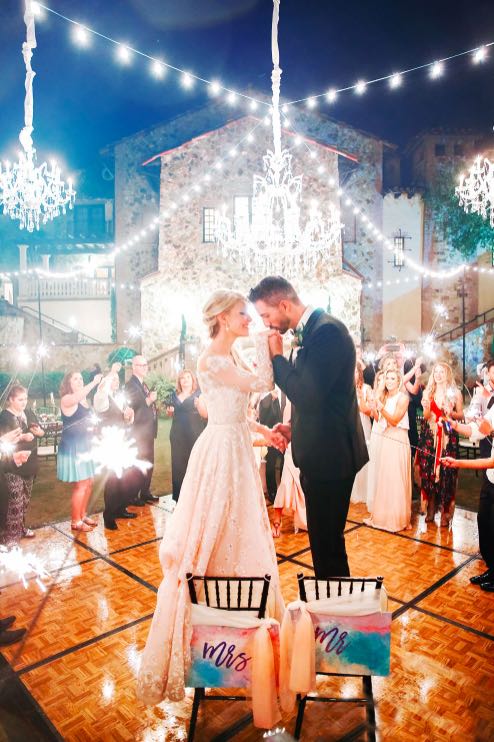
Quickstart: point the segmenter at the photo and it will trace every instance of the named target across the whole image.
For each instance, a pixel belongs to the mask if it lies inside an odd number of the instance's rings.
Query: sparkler
[[[151,467],[151,463],[138,458],[138,450],[134,439],[127,439],[125,430],[116,426],[109,426],[102,428],[100,436],[93,439],[93,448],[87,453],[80,456],[81,460],[92,460],[96,466],[96,472],[99,473],[104,469],[114,472],[117,477],[121,478],[124,470],[135,467],[144,473]]]
[[[18,578],[26,589],[27,587],[27,577],[34,575],[36,583],[42,592],[46,592],[46,587],[42,580],[47,578],[48,574],[41,560],[36,555],[24,552],[17,546],[9,550],[4,546],[0,546],[0,570],[16,574]]]
[[[7,456],[11,456],[14,452],[16,450],[16,446],[14,444],[4,441],[0,443],[0,450],[1,454]]]
[[[129,406],[129,403],[124,392],[118,392],[114,395],[113,399],[115,403],[122,412]]]
[[[27,349],[23,344],[17,348],[17,359],[19,365],[26,365],[30,362],[31,358]]]

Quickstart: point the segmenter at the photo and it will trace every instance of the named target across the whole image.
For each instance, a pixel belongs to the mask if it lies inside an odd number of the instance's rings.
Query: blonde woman
[[[456,469],[444,467],[440,461],[441,457],[458,457],[458,435],[447,422],[447,419],[463,420],[463,402],[461,394],[455,383],[451,367],[446,362],[436,362],[433,367],[422,399],[423,413],[423,420],[417,455],[421,481],[421,512],[426,514],[426,519],[429,523],[434,520],[435,513],[439,511],[441,515],[440,525],[444,527],[448,527],[453,518],[458,474]]]
[[[355,371],[355,380],[360,417],[366,441],[369,445],[371,434],[371,416],[372,390],[370,386],[364,383],[363,370],[361,365],[357,363]],[[351,501],[356,503],[367,502],[369,462],[356,474],[351,496]]]
[[[284,607],[279,585],[277,562],[261,482],[252,447],[251,430],[260,433],[269,445],[282,447],[284,438],[246,416],[251,392],[269,392],[274,385],[266,333],[259,337],[256,374],[252,372],[239,356],[233,346],[235,339],[249,335],[250,318],[245,298],[237,292],[222,290],[214,293],[203,308],[203,316],[212,340],[198,360],[198,378],[208,413],[208,424],[192,449],[179,500],[167,527],[160,549],[160,560],[164,570],[164,578],[159,589],[157,606],[143,655],[138,680],[138,697],[147,704],[156,704],[163,699],[180,700],[184,697],[184,680],[190,648],[191,628],[186,574],[244,576],[271,575],[271,587],[268,602],[268,614],[281,620]]]
[[[411,511],[411,467],[410,446],[408,436],[408,395],[400,391],[403,382],[401,374],[394,370],[388,370],[384,376],[384,389],[378,393],[374,403],[373,410],[376,421],[374,425],[374,434],[380,438],[377,454],[373,461],[374,475],[372,483],[373,489],[371,517],[365,520],[366,525],[393,532],[410,529]]]
[[[379,460],[380,453],[379,453],[382,440],[375,422],[378,420],[379,416],[376,406],[376,400],[384,393],[384,383],[385,371],[379,370],[375,375],[373,388],[368,396],[371,414],[370,416],[374,423],[371,430],[369,446],[369,463],[367,481],[367,511],[372,512],[374,494],[375,490],[376,469],[375,462]]]

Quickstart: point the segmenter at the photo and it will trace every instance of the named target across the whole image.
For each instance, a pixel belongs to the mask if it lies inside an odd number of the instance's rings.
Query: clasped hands
[[[273,447],[284,453],[291,439],[291,425],[289,424],[277,423],[270,431],[269,429],[266,437],[268,444]]]

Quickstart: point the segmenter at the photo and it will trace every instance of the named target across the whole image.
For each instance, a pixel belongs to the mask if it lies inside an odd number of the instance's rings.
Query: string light
[[[90,46],[89,38],[94,36],[116,46],[116,60],[123,65],[130,65],[133,56],[139,56],[148,60],[150,73],[154,76],[160,78],[165,76],[167,70],[178,72],[180,83],[184,89],[189,90],[194,87],[195,81],[206,85],[210,94],[216,96],[221,93],[225,93],[225,101],[231,105],[239,103],[241,99],[250,104],[252,110],[256,110],[259,105],[267,105],[265,101],[253,98],[250,94],[237,92],[217,81],[213,81],[171,64],[158,59],[130,45],[125,45],[113,38],[96,30],[88,25],[81,26],[79,22],[41,3],[36,3],[40,17],[50,13],[75,27],[83,28],[88,40],[87,44],[80,43],[81,36],[73,31],[71,35],[75,43],[81,46]],[[234,93],[234,99],[226,100],[230,93]],[[154,66],[154,62],[163,66],[162,70]]]
[[[132,56],[132,53],[129,47],[125,46],[126,45],[118,44],[116,51],[116,57],[117,61],[124,65],[130,65]]]
[[[180,80],[182,87],[186,89],[190,89],[192,88],[194,84],[194,80],[192,75],[188,72],[184,72],[181,77]]]
[[[478,64],[487,60],[488,54],[487,47],[483,46],[474,51],[472,55],[472,60],[474,64]]]
[[[399,73],[395,73],[390,77],[389,82],[390,88],[395,89],[401,86],[403,81],[403,76]]]
[[[85,27],[81,25],[77,24],[72,29],[71,37],[75,44],[83,48],[88,48],[91,44],[91,38],[89,33]]]
[[[443,61],[437,61],[432,64],[432,65],[430,69],[430,76],[432,79],[436,79],[442,76],[444,72],[444,66],[442,62]]]
[[[163,79],[166,74],[166,68],[161,60],[156,59],[151,62],[150,67],[152,75],[158,79]]]
[[[415,72],[425,70],[434,77],[440,77],[444,71],[444,64],[466,55],[470,55],[474,64],[485,62],[488,58],[488,51],[494,42],[489,42],[474,48],[458,52],[431,63],[425,63],[387,75],[380,76],[372,80],[366,81],[364,90],[359,87],[359,92],[363,92],[370,85],[388,81],[390,87],[394,89],[401,86],[403,76]],[[227,96],[232,90],[218,81],[213,81],[186,71],[169,63],[163,63],[166,69],[172,70],[182,75],[181,79],[182,85],[184,74],[187,83],[184,87],[191,87],[194,81],[200,82],[208,86],[210,94],[217,96],[221,92]],[[334,103],[340,92],[356,91],[360,83],[356,83],[316,94],[290,101],[284,104],[284,108],[300,103],[305,103],[310,108],[316,108],[319,98],[323,98],[330,104]],[[33,8],[40,19],[50,13],[74,26],[80,26],[79,22],[39,2],[33,3]],[[248,94],[235,91],[237,97],[248,101],[253,112],[260,105],[267,105],[266,101],[254,98]],[[93,35],[115,45],[120,46],[120,42],[86,25],[84,30],[88,36]],[[152,62],[156,58],[133,47],[128,47],[129,52],[146,58]],[[189,76],[192,84],[189,86]]]
[[[355,92],[357,95],[361,95],[365,92],[367,84],[365,81],[361,80],[356,83],[355,88]]]
[[[489,48],[494,45],[494,41],[474,48],[459,52],[443,58],[434,62],[429,62],[417,65],[413,67],[396,72],[387,75],[383,75],[371,80],[365,81],[366,86],[387,82],[392,89],[402,86],[403,76],[420,71],[424,71],[428,72],[429,76],[437,78],[443,75],[445,68],[445,63],[452,61],[463,56],[470,55],[474,64],[478,64],[487,60]],[[308,104],[310,100],[313,108],[319,99],[323,98],[329,103],[333,103],[336,98],[332,95],[328,97],[328,92],[322,92],[320,93],[288,101],[284,106],[291,106],[302,103]],[[337,95],[344,92],[358,92],[357,88],[362,81],[357,82],[357,83],[343,86],[339,88],[333,88],[331,92]]]

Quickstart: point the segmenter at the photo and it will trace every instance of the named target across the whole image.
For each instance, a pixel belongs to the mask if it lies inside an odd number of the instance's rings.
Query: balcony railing
[[[110,297],[111,289],[110,279],[100,278],[56,279],[38,279],[35,277],[19,278],[19,298],[23,300],[37,300],[39,296],[43,300],[76,299],[102,299]]]

